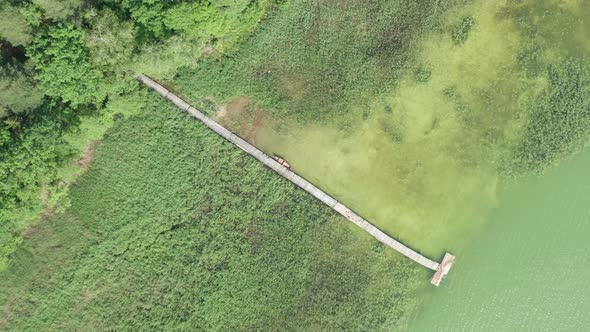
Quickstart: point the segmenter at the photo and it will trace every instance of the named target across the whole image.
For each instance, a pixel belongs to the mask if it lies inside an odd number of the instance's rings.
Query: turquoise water
[[[452,272],[439,289],[432,289],[430,298],[418,312],[409,330],[424,331],[582,331],[590,329],[590,250],[588,244],[590,237],[590,150],[574,159],[566,162],[544,176],[522,180],[501,190],[499,207],[493,210],[486,225],[475,242],[464,250]]]

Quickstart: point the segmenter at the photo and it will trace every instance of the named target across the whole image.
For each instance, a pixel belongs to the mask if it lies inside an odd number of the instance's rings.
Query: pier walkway
[[[356,225],[360,227],[379,241],[388,246],[421,265],[429,269],[436,271],[431,281],[433,285],[438,286],[444,277],[449,271],[455,259],[453,255],[446,253],[441,263],[436,262],[420,254],[389,236],[326,193],[258,149],[216,122],[209,118],[186,102],[150,78],[144,75],[138,75],[137,78],[142,83],[151,88],[173,103],[183,111],[187,112],[191,115],[199,120],[212,130],[237,146],[268,167],[309,193]]]

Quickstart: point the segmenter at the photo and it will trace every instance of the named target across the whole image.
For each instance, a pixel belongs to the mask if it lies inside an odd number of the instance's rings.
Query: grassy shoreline
[[[171,328],[236,329],[240,330],[278,328],[290,330],[344,329],[357,330],[369,328],[390,330],[404,325],[416,304],[415,292],[426,285],[427,274],[413,264],[384,248],[308,195],[274,174],[184,114],[180,114],[155,96],[150,96],[148,104],[141,113],[119,121],[107,133],[90,169],[72,189],[71,208],[33,228],[7,271],[0,272],[0,310],[5,314],[0,324],[6,330],[33,329],[53,330],[91,326],[94,330],[112,329]]]

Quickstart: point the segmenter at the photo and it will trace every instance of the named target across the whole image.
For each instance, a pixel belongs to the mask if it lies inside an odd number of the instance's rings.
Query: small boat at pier
[[[275,155],[273,155],[273,159],[274,159],[280,164],[285,167],[289,169],[291,168],[290,164],[283,158],[279,156]]]

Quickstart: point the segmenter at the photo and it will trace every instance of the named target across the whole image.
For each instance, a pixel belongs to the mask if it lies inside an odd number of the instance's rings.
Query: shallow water
[[[258,136],[257,143],[265,150],[277,153],[286,158],[295,170],[358,212],[390,234],[422,251],[437,257],[442,249],[452,246],[452,241],[444,241],[472,231],[478,224],[479,213],[495,203],[495,174],[484,171],[473,171],[467,175],[449,158],[426,151],[430,149],[444,149],[445,142],[438,142],[434,139],[412,149],[406,146],[397,146],[386,136],[371,127],[379,124],[364,123],[365,129],[343,134],[341,130],[324,126],[300,128],[289,128],[289,135],[279,137],[263,132]],[[470,219],[470,224],[463,223]]]
[[[418,313],[409,331],[584,331],[590,324],[590,291],[587,284],[590,279],[590,254],[587,243],[590,236],[590,150],[572,160],[564,163],[544,176],[527,179],[511,185],[500,194],[500,205],[490,214],[490,219],[477,241],[464,251],[440,289],[430,289],[432,296]]]
[[[559,62],[565,54],[582,53],[590,40],[587,32],[589,1],[487,1],[479,0],[449,12],[440,31],[423,36],[414,67],[390,92],[373,96],[366,104],[351,106],[352,111],[328,124],[304,124],[287,120],[268,121],[256,134],[256,144],[266,151],[284,156],[295,170],[355,210],[389,234],[431,257],[437,259],[447,250],[460,255],[478,235],[487,219],[489,211],[497,205],[497,185],[510,170],[498,171],[524,135],[528,116],[527,109],[549,85],[547,75],[534,74],[545,65]],[[465,21],[473,22],[463,38],[455,38],[456,27]],[[536,48],[534,61],[523,56],[528,48]]]

